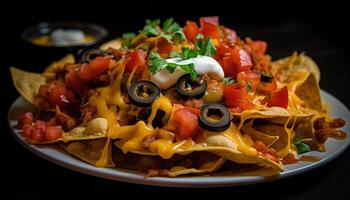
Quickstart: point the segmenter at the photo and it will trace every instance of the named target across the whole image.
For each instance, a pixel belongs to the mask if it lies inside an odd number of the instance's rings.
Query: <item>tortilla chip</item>
[[[68,132],[63,133],[63,140],[65,141],[84,140],[95,139],[100,138],[104,138],[107,136],[107,132],[108,124],[107,120],[103,118],[96,118],[91,120],[85,125],[87,126],[79,126],[74,128]]]
[[[272,147],[277,151],[279,151],[283,149],[287,145],[288,141],[288,137],[287,133],[282,125],[280,125],[272,123],[265,122],[260,124],[254,125],[254,128],[259,131],[265,134],[272,136],[278,136],[278,140],[277,140],[270,146]]]
[[[247,134],[253,138],[254,140],[258,140],[262,142],[266,145],[267,148],[271,147],[279,138],[279,135],[272,135],[266,134],[257,130],[252,127],[247,126],[243,126],[241,130],[243,133]]]
[[[59,60],[51,63],[44,71],[44,73],[47,72],[54,72],[62,70],[64,70],[66,65],[69,64],[73,64],[75,63],[75,59],[73,55],[72,54],[68,54]]]
[[[119,49],[121,48],[122,44],[122,40],[121,38],[118,38],[111,40],[101,45],[100,48],[102,50],[107,50],[108,48]]]
[[[283,171],[283,164],[275,162],[261,155],[256,154],[254,155],[249,155],[245,154],[239,150],[237,145],[230,136],[222,133],[218,134],[213,134],[207,135],[202,143],[195,143],[192,147],[183,149],[181,146],[177,149],[174,154],[185,155],[195,152],[210,152],[227,159],[233,161],[237,163],[248,164],[256,164],[271,167],[278,171]],[[159,154],[150,152],[147,150],[142,151],[140,150],[134,150],[130,152],[142,155],[152,155],[156,156]],[[117,141],[114,143],[118,148],[122,149],[123,145],[123,141]],[[231,130],[236,132],[236,134],[240,134],[236,127],[233,125]],[[256,150],[251,147],[250,148],[254,151]]]
[[[45,84],[47,79],[42,74],[29,72],[13,67],[10,67],[10,70],[14,86],[23,98],[32,104],[35,105],[35,99],[40,86],[44,84]]]
[[[300,85],[296,88],[295,93],[298,97],[306,103],[306,107],[319,111],[322,111],[322,102],[320,94],[320,90],[316,77],[313,73],[309,73],[309,74],[305,81]]]
[[[293,55],[288,57],[282,58],[272,62],[272,70],[271,70],[274,75],[276,75],[276,73],[282,74],[282,76],[291,77],[293,77],[293,73],[297,73],[299,71],[304,71],[314,73],[315,77],[318,84],[320,80],[320,70],[318,66],[312,58],[302,53],[298,55],[296,54],[298,53],[293,53]]]
[[[95,140],[84,141],[65,143],[61,143],[60,146],[68,152],[79,158],[84,161],[93,165],[100,159],[102,152],[106,142],[106,139],[97,139]],[[107,167],[114,167],[115,165],[111,158],[110,161],[111,162],[107,164]]]

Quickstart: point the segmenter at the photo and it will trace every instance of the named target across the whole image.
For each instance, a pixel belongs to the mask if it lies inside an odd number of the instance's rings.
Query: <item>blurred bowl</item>
[[[42,69],[52,62],[61,58],[67,54],[71,53],[76,56],[77,52],[81,49],[92,48],[96,47],[103,43],[108,34],[107,30],[101,26],[91,23],[82,22],[74,21],[61,21],[57,22],[43,22],[36,25],[28,28],[21,33],[21,37],[24,41],[25,44],[23,46],[25,54],[20,56],[25,59],[31,66],[38,66]],[[79,30],[83,32],[85,36],[90,37],[90,40],[77,44],[78,43],[74,43],[62,46],[58,46],[54,44],[45,44],[45,45],[34,42],[35,39],[41,37],[49,37],[52,32],[59,29],[68,30]]]

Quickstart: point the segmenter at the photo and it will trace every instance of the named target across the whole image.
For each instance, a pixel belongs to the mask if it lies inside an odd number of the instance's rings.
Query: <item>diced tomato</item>
[[[55,140],[62,137],[62,127],[60,126],[47,126],[46,129],[45,134],[46,140],[51,141],[51,140]]]
[[[31,134],[31,138],[32,140],[41,142],[46,140],[45,133],[41,131],[38,129],[34,129]]]
[[[278,90],[274,91],[271,93],[271,97],[268,102],[267,105],[267,106],[272,107],[274,106],[277,107],[287,108],[288,106],[288,90],[287,86],[284,86],[284,87]]]
[[[268,93],[273,91],[277,89],[277,84],[275,79],[274,79],[270,82],[260,82],[259,86],[258,87],[259,91],[263,93],[268,94]]]
[[[31,125],[33,122],[33,114],[30,112],[28,112],[19,117],[18,123],[18,127],[22,129],[25,124],[27,124]]]
[[[220,63],[223,69],[225,76],[227,77],[231,76],[236,77],[237,75],[237,70],[234,64],[234,62],[231,55],[223,57]]]
[[[293,154],[289,154],[283,158],[282,163],[285,164],[293,164],[298,163],[298,161],[294,156]]]
[[[223,92],[225,100],[226,105],[230,108],[234,108],[239,110],[237,111],[242,111],[248,109],[252,109],[255,105],[249,100],[247,90],[247,85],[242,83],[233,83],[235,84],[224,85],[223,90]]]
[[[257,73],[252,71],[246,72],[243,71],[243,72],[238,73],[237,77],[237,81],[240,82],[244,82],[251,85],[251,93],[255,93],[256,90],[259,84],[260,80],[260,74]]]
[[[233,30],[229,28],[223,27],[222,26],[222,30],[224,34],[225,38],[228,42],[232,43],[236,42],[237,37],[237,33]]]
[[[38,96],[42,97],[47,98],[49,93],[49,85],[41,85],[39,88]]]
[[[258,40],[254,41],[250,39],[247,39],[247,40],[246,44],[250,47],[252,51],[260,55],[261,55],[265,54],[267,47],[267,43],[264,41]]]
[[[22,129],[22,133],[25,138],[31,139],[32,132],[34,132],[34,130],[35,130],[33,126],[29,124],[24,124]]]
[[[55,106],[56,105],[60,107],[64,107],[69,105],[73,103],[74,101],[74,93],[71,91],[67,89],[62,85],[57,84],[53,84],[50,90],[48,99],[51,104]]]
[[[41,120],[37,120],[37,122],[36,120],[33,127],[35,128],[35,129],[40,131],[44,133],[46,130],[47,124],[46,122]]]
[[[183,31],[186,37],[189,41],[194,42],[199,32],[199,29],[196,23],[192,21],[186,21],[186,25],[183,29]]]
[[[231,54],[231,47],[224,43],[221,43],[217,48],[217,53],[218,55],[223,57],[228,56],[232,55]]]
[[[237,47],[233,48],[231,48],[229,53],[227,46],[222,46],[224,47],[220,47],[220,51],[219,54],[225,54],[221,61],[222,66],[225,74],[225,76],[231,76],[236,77],[239,72],[245,71],[249,71],[252,66],[252,62],[250,57],[248,53],[244,50]]]
[[[125,70],[128,72],[130,72],[136,67],[137,69],[135,73],[138,74],[142,73],[146,68],[146,62],[145,58],[146,56],[146,52],[141,49],[138,49],[128,55],[127,61],[125,66]]]
[[[84,83],[81,81],[78,75],[78,71],[76,71],[72,69],[72,70],[69,71],[66,76],[66,84],[67,88],[68,88],[74,91],[79,93],[83,91],[84,87]]]
[[[95,57],[90,63],[84,64],[81,66],[79,71],[78,74],[79,79],[84,83],[86,83],[103,74],[107,72],[108,70],[109,64],[111,60],[111,58],[107,57]]]
[[[194,137],[197,133],[199,128],[198,121],[198,117],[197,117],[199,113],[194,112],[192,109],[186,108],[182,108],[177,110],[176,110],[173,115],[174,119],[174,123],[176,130],[176,139],[179,140],[183,140]]]
[[[157,47],[157,52],[163,57],[168,57],[168,56],[172,50],[173,47],[172,44],[171,44],[165,39],[163,38],[159,40]]]
[[[234,48],[232,52],[233,59],[235,64],[237,68],[237,73],[241,72],[242,71],[246,71],[250,70],[250,69],[253,65],[251,59],[249,55],[245,50],[238,48]]]
[[[262,142],[258,140],[253,144],[253,147],[259,152],[265,153],[267,149],[266,145]]]
[[[200,18],[200,20],[201,30],[200,30],[203,35],[208,37],[215,38],[220,38],[221,36],[221,34],[219,30],[219,24],[218,17],[216,16],[212,17],[204,17]]]

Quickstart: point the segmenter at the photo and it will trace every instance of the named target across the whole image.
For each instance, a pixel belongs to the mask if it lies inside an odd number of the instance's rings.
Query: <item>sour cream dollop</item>
[[[65,30],[61,29],[57,29],[52,32],[50,36],[53,44],[56,46],[76,45],[79,44],[84,43],[85,39],[85,35],[83,31],[79,30],[71,29]]]
[[[214,59],[212,57],[206,56],[198,56],[198,57],[185,60],[183,60],[180,58],[175,58],[167,59],[165,60],[169,63],[174,63],[182,65],[193,63],[195,68],[195,70],[199,75],[208,74],[210,77],[219,81],[223,79],[224,77],[224,72],[222,68],[218,62]],[[151,79],[154,83],[158,84],[161,89],[168,89],[177,82],[177,80],[183,75],[187,73],[185,72],[179,68],[176,68],[173,73],[170,72],[165,68],[153,75],[152,75]]]

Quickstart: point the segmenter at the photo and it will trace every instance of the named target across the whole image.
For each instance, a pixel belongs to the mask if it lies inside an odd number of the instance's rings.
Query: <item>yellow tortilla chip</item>
[[[29,102],[35,105],[35,99],[40,86],[46,83],[46,77],[39,73],[35,73],[29,72],[13,67],[11,67],[10,70],[14,86],[23,98]]]
[[[271,70],[274,75],[278,74],[283,77],[281,78],[284,79],[294,79],[298,79],[298,72],[304,71],[309,73],[310,72],[314,74],[317,82],[318,84],[320,80],[320,71],[318,66],[312,58],[302,53],[298,55],[295,51],[293,55],[288,57],[282,58],[272,62],[272,68]]]
[[[248,126],[243,126],[241,130],[243,133],[247,134],[253,138],[254,140],[258,140],[264,143],[267,147],[268,148],[274,144],[279,138],[279,135],[272,135],[266,134],[255,129],[255,128]]]
[[[102,50],[107,50],[109,48],[117,49],[121,48],[122,44],[122,39],[120,38],[116,38],[101,45],[100,48]]]
[[[278,171],[283,171],[283,164],[275,162],[263,156],[258,154],[254,148],[245,145],[245,150],[240,149],[239,145],[235,142],[230,133],[226,132],[225,133],[215,134],[208,134],[203,142],[194,144],[193,146],[188,148],[184,148],[180,147],[176,149],[175,154],[186,155],[195,152],[208,152],[213,153],[220,156],[237,163],[248,164],[256,164],[271,167]],[[134,150],[130,151],[130,152],[142,155],[158,155],[157,153],[153,153],[145,149],[144,151],[138,150]],[[124,142],[121,140],[114,143],[118,148],[123,149]],[[232,125],[229,131],[233,131],[233,134],[240,134],[236,127]],[[245,151],[250,151],[250,153],[246,153]]]
[[[313,73],[309,73],[309,74],[305,81],[304,81],[296,88],[295,93],[298,97],[306,103],[306,107],[319,111],[322,111],[322,102],[320,94],[320,90],[316,77]]]
[[[75,142],[65,143],[61,143],[60,146],[68,152],[79,158],[84,161],[93,165],[100,159],[104,146],[106,142],[106,139],[95,139],[97,140],[92,140]],[[113,159],[109,159],[110,161],[111,162],[107,164],[107,167],[114,167],[115,165],[112,160]]]
[[[257,125],[254,126],[255,129],[265,134],[272,136],[278,136],[278,140],[277,140],[270,146],[273,147],[275,150],[279,151],[283,149],[287,145],[288,141],[288,136],[283,126],[276,124],[266,122],[268,123],[264,123]]]

